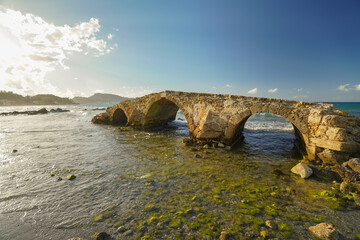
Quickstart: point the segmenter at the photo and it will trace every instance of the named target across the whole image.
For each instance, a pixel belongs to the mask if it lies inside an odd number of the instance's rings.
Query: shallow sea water
[[[92,238],[93,233],[105,231],[117,239],[218,239],[222,230],[231,233],[234,239],[256,239],[266,231],[270,238],[289,239],[311,239],[308,227],[323,221],[334,224],[344,239],[356,239],[355,234],[360,234],[360,210],[355,207],[353,199],[338,192],[339,184],[312,178],[305,180],[291,174],[290,170],[301,158],[295,147],[295,139],[291,125],[286,120],[270,114],[260,114],[249,119],[244,130],[245,141],[230,151],[220,148],[211,148],[186,147],[181,144],[182,138],[188,135],[186,122],[176,121],[165,127],[140,132],[127,127],[95,125],[90,122],[91,118],[100,111],[91,111],[97,106],[61,106],[72,112],[37,115],[0,116],[0,239],[67,239],[73,237]],[[264,224],[269,219],[276,228],[271,229]],[[0,112],[24,109],[18,108],[1,108]],[[76,175],[76,179],[67,181],[67,175]],[[284,175],[275,174],[280,170]]]

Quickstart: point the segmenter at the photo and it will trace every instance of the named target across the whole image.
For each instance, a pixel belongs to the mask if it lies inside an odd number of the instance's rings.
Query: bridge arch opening
[[[275,155],[299,157],[304,153],[305,147],[305,143],[300,130],[289,120],[279,115],[267,112],[260,112],[248,116],[238,124],[236,132],[236,137],[234,138],[235,144],[246,147],[249,151],[253,151],[261,154],[262,155]]]
[[[146,120],[145,127],[153,127],[165,125],[176,120],[177,126],[184,130],[187,134],[185,135],[189,135],[189,125],[188,118],[183,110],[174,101],[164,98],[155,101],[151,103],[151,104],[146,112]]]
[[[124,111],[120,108],[119,108],[115,110],[113,114],[113,124],[116,125],[126,125],[128,121],[127,117]]]

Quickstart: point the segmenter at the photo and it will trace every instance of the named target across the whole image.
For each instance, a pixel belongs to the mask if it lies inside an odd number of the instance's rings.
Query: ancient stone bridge
[[[293,124],[296,136],[303,144],[309,159],[314,159],[318,158],[329,161],[345,161],[351,156],[360,156],[360,118],[340,110],[333,109],[333,105],[320,103],[301,102],[276,99],[228,95],[165,91],[151,94],[132,100],[127,100],[107,109],[106,113],[100,113],[93,118],[93,123],[98,123],[118,125],[124,124],[137,128],[145,128],[160,125],[175,120],[179,107],[184,114],[188,125],[190,138],[195,141],[205,143],[222,143],[226,145],[231,145],[241,136],[247,119],[252,115],[257,113],[266,112],[282,116],[287,119]]]

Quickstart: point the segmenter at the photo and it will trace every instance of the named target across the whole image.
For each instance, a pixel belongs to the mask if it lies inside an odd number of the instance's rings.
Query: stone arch
[[[117,125],[126,125],[128,122],[128,117],[125,111],[121,108],[116,108],[113,113],[112,115],[112,119],[111,120],[112,124]]]
[[[308,131],[306,122],[302,122],[302,119],[298,117],[295,113],[292,113],[291,109],[286,109],[286,111],[280,111],[279,108],[273,108],[269,107],[261,109],[252,107],[250,107],[250,110],[246,110],[242,111],[238,114],[235,115],[229,120],[227,128],[225,130],[225,140],[227,144],[231,144],[235,142],[241,138],[243,130],[248,119],[253,115],[259,113],[269,113],[277,115],[282,117],[286,119],[293,125],[295,136],[299,139],[303,149],[306,149],[307,141],[306,133]]]
[[[158,95],[150,100],[149,103],[144,110],[144,112],[146,119],[145,126],[159,125],[175,120],[178,110],[181,109],[185,117],[188,127],[190,136],[192,136],[192,119],[189,115],[188,111],[184,104],[177,99],[169,95],[165,96]]]

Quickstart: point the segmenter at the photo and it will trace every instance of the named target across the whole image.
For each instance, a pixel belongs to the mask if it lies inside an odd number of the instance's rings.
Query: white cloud
[[[258,89],[256,88],[253,89],[248,91],[249,94],[256,94]]]
[[[275,89],[269,89],[268,92],[271,93],[276,93],[278,90],[278,88],[273,88]]]
[[[304,98],[308,98],[308,96],[304,95],[299,95],[297,96],[291,97],[295,99]]]
[[[228,88],[229,88],[233,87],[229,84],[224,85]]]
[[[355,86],[355,90],[360,91],[360,84],[356,85]]]
[[[112,34],[108,34],[107,37],[109,40],[113,39],[114,36]]]
[[[350,91],[350,88],[347,87],[351,85],[349,84],[343,84],[345,85],[341,85],[336,89],[347,92]]]
[[[93,92],[95,93],[105,93],[105,91],[100,89],[98,89]]]
[[[70,69],[65,63],[71,57],[73,52],[80,52],[84,54],[92,53],[96,56],[101,56],[117,47],[115,46],[109,46],[105,40],[95,38],[97,32],[99,32],[101,27],[98,19],[92,18],[87,22],[82,22],[72,27],[68,25],[58,26],[47,22],[40,17],[30,13],[24,14],[20,12],[5,8],[0,6],[0,78],[3,82],[0,86],[9,90],[24,94],[32,94],[41,92],[46,93],[57,93],[57,88],[50,83],[45,77],[47,73],[54,71],[57,68]]]

